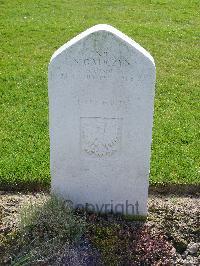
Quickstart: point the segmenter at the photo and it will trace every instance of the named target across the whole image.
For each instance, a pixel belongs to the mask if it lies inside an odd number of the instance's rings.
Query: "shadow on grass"
[[[179,196],[184,195],[199,195],[200,191],[200,185],[199,183],[193,184],[184,184],[164,183],[157,183],[153,184],[150,184],[149,189],[149,194],[160,195],[167,195],[171,194]],[[0,191],[13,192],[17,191],[18,192],[38,192],[42,191],[45,192],[49,192],[50,190],[50,181],[48,182],[49,181],[42,182],[34,180],[23,181],[19,182],[20,181],[14,182],[12,179],[12,182],[2,183],[0,180]]]

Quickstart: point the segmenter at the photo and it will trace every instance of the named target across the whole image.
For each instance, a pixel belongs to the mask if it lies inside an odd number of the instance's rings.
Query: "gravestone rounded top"
[[[92,27],[81,33],[63,45],[57,50],[54,53],[51,58],[50,63],[53,63],[54,60],[66,50],[71,47],[75,45],[81,41],[86,39],[90,36],[96,34],[94,33],[98,33],[98,36],[101,31],[103,35],[106,32],[112,35],[122,43],[125,44],[131,48],[131,47],[136,50],[149,60],[149,62],[153,64],[154,68],[155,66],[155,65],[153,57],[145,49],[132,39],[120,31],[113,27],[109,25],[105,24],[99,24]]]
[[[49,66],[48,88],[49,96],[49,110],[51,158],[52,191],[70,200],[76,205],[90,203],[98,209],[107,212],[109,204],[109,211],[118,212],[121,206],[121,213],[146,215],[147,210],[148,181],[152,132],[154,91],[155,85],[155,66],[153,58],[144,48],[118,30],[108,25],[96,25],[77,36],[62,46],[53,54]],[[102,210],[106,205],[106,209]]]

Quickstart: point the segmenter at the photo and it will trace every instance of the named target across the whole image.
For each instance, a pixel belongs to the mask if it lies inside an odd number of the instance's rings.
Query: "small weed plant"
[[[45,202],[34,204],[33,203],[29,204],[22,209],[20,216],[20,220],[19,231],[17,235],[17,244],[13,253],[11,265],[15,266],[22,265],[34,265],[41,262],[50,265],[63,253],[69,250],[69,246],[73,243],[77,242],[83,234],[85,226],[85,218],[75,215],[71,207],[65,201],[54,196],[50,196]]]

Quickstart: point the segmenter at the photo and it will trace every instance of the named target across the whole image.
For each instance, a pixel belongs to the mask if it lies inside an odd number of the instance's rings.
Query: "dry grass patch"
[[[7,235],[6,242],[6,248],[7,246],[6,254],[4,254],[2,263],[14,265],[35,265],[39,263],[46,263],[49,265],[53,264],[63,253],[70,252],[73,258],[72,250],[70,247],[71,244],[76,242],[79,240],[83,233],[85,225],[84,217],[80,217],[74,214],[74,213],[70,206],[64,201],[53,196],[51,197],[47,197],[44,201],[40,201],[36,203],[32,202],[22,208],[19,217],[19,224],[17,230]]]

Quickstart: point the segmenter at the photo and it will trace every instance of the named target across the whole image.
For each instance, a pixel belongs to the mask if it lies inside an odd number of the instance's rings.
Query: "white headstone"
[[[134,41],[116,29],[108,25],[97,25],[82,33],[65,44],[54,53],[49,64],[50,145],[50,159],[52,183],[52,192],[72,201],[74,206],[81,205],[96,211],[107,212],[107,211],[120,212],[124,214],[147,215],[148,181],[152,132],[154,91],[155,83],[155,66],[154,61],[150,54]]]

